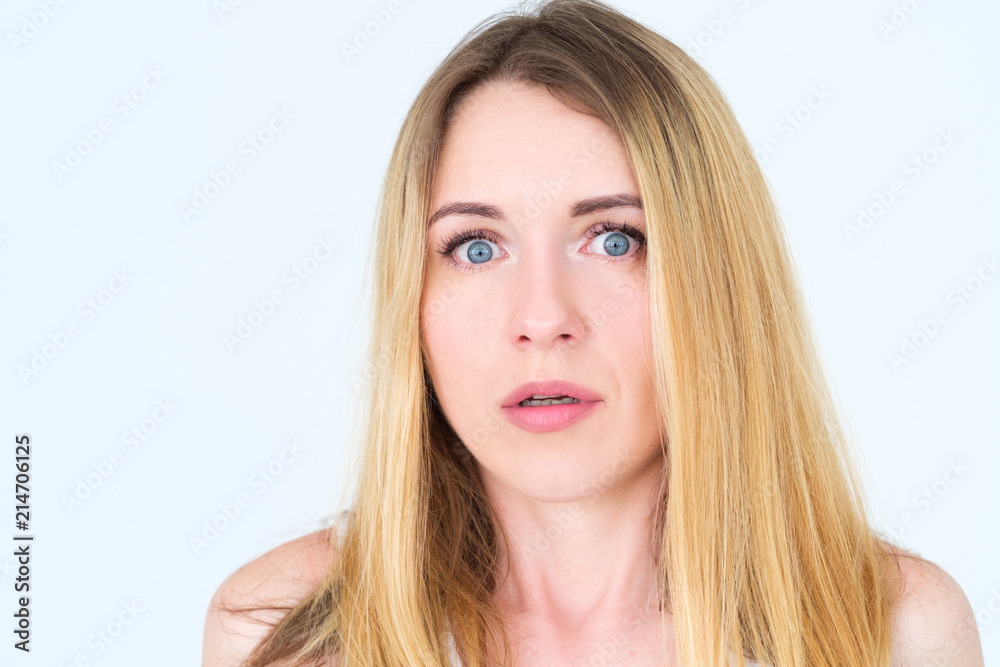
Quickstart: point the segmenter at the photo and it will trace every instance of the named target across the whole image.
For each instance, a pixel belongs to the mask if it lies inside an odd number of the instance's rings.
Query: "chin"
[[[550,503],[568,503],[585,499],[593,495],[601,489],[601,469],[592,467],[582,468],[567,467],[565,461],[546,462],[534,460],[530,461],[522,461],[514,469],[509,466],[485,466],[480,462],[479,467],[488,491],[499,484],[506,493],[511,491],[532,501]]]

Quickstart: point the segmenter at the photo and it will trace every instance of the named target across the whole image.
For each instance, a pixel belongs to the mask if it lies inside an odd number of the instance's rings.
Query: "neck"
[[[652,461],[630,479],[591,495],[562,502],[538,502],[511,491],[495,478],[483,474],[485,488],[502,527],[497,573],[500,582],[496,595],[497,605],[509,618],[527,621],[533,629],[564,641],[587,635],[596,628],[606,630],[659,620],[657,562],[659,545],[652,545],[655,500],[660,489],[662,461]]]

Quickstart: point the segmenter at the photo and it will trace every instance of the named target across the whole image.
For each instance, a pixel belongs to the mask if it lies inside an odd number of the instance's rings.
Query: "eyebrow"
[[[570,209],[570,217],[578,217],[598,211],[616,208],[631,207],[643,209],[642,202],[639,197],[625,193],[592,197],[576,202]],[[504,217],[500,209],[495,206],[479,202],[462,201],[449,203],[439,208],[430,218],[427,224],[428,229],[440,218],[451,215],[472,215],[501,221]]]

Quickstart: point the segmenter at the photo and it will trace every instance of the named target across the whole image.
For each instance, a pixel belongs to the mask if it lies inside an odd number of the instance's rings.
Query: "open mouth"
[[[581,401],[573,397],[563,395],[555,396],[539,396],[535,395],[524,400],[517,404],[521,407],[540,407],[554,405],[560,405],[576,403],[580,403]]]
[[[544,396],[534,395],[514,405],[502,408],[502,414],[515,425],[529,432],[540,433],[555,431],[567,428],[591,415],[602,405],[602,401],[586,401],[570,396],[563,395],[555,396]]]

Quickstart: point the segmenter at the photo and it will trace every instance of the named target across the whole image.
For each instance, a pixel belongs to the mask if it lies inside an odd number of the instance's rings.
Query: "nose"
[[[584,323],[577,310],[578,302],[571,277],[567,274],[563,261],[553,252],[540,251],[541,245],[534,247],[540,252],[526,252],[516,273],[513,299],[514,315],[511,325],[510,338],[515,346],[522,349],[537,348],[546,351],[559,346],[574,348],[581,343],[584,332]]]

